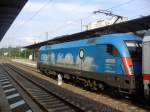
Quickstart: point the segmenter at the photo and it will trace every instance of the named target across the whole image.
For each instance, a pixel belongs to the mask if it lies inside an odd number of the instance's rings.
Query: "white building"
[[[89,23],[87,26],[87,30],[93,29],[97,28],[102,27],[113,24],[117,18],[115,17],[110,19],[105,20],[101,20]],[[116,23],[118,23],[123,22],[128,20],[128,18],[127,17],[123,17],[123,19],[119,19]]]

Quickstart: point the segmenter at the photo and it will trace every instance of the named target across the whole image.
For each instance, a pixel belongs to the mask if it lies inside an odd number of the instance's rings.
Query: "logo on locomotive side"
[[[79,55],[80,59],[83,59],[84,57],[84,50],[82,49],[80,49]]]

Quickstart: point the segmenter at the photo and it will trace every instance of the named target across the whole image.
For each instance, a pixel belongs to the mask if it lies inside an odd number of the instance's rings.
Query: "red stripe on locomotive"
[[[144,74],[144,78],[143,76],[144,80],[150,80],[150,74]]]

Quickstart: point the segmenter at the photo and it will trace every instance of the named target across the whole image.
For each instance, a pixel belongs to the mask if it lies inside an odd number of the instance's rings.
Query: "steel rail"
[[[39,100],[42,100],[40,101],[47,99],[49,97],[55,98],[59,100],[55,101],[58,102],[56,101],[60,102],[64,102],[62,103],[68,106],[66,107],[70,107],[70,110],[75,110],[72,112],[76,111],[74,112],[81,112],[86,111],[77,106],[73,104],[72,104],[64,98],[56,93],[52,91],[47,90],[46,88],[42,86],[38,83],[32,79],[24,75],[21,72],[17,71],[17,69],[9,65],[4,64],[5,67],[2,66],[2,67],[13,80],[28,94],[35,102],[36,103],[45,111],[49,112],[50,111],[48,110],[53,111],[49,109],[46,107],[46,103],[47,104],[49,103],[50,105],[50,102],[46,102],[45,105],[40,102]],[[32,86],[37,86],[34,88],[39,88],[37,89],[38,91],[33,92],[30,87],[30,90],[28,87],[28,89],[24,87],[21,83],[22,82],[20,82],[14,78],[14,74],[13,77],[8,71],[8,67],[11,71],[12,70],[20,76],[27,81],[28,81],[34,85]],[[42,98],[42,94],[44,95],[47,97],[45,99],[44,97]],[[43,93],[41,94],[38,93]]]

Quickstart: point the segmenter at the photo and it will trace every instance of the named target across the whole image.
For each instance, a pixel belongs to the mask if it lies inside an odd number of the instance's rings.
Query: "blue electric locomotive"
[[[85,86],[87,86],[99,88],[103,90],[106,86],[111,87],[118,90],[120,92],[126,93],[128,94],[132,94],[136,92],[141,88],[142,82],[142,72],[141,68],[142,62],[142,43],[141,39],[134,35],[130,34],[125,34],[122,33],[118,34],[112,34],[94,37],[95,38],[84,39],[68,42],[61,43],[57,44],[49,45],[44,46],[39,49],[39,55],[38,62],[37,66],[40,71],[44,71],[47,73],[53,71],[53,72],[61,74],[64,78],[66,77],[72,80],[72,81],[76,81],[80,82]]]

